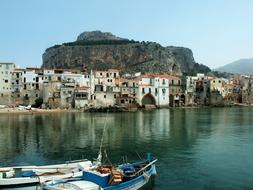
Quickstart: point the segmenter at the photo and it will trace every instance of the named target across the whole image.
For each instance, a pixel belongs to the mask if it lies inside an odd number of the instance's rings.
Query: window
[[[106,77],[109,77],[109,73],[106,73]]]
[[[162,82],[163,86],[165,83],[165,79],[163,79]]]
[[[178,85],[181,85],[181,81],[179,79],[178,81]]]
[[[102,76],[102,73],[100,73],[100,76]]]
[[[26,77],[24,77],[24,83],[26,83]]]
[[[8,80],[5,80],[5,83],[8,83]]]
[[[24,90],[26,90],[26,84],[24,84]]]
[[[96,96],[94,96],[94,100],[96,100]]]
[[[166,92],[166,89],[162,89],[163,96]]]
[[[142,88],[142,93],[145,94],[145,88]]]
[[[116,73],[114,73],[114,78],[116,78]]]
[[[38,97],[38,94],[36,94],[36,97]]]
[[[104,98],[106,98],[106,95],[104,95]]]
[[[151,88],[149,88],[149,93],[151,93]]]
[[[171,84],[174,85],[174,80],[172,78]]]
[[[114,96],[115,100],[117,96],[116,95],[115,93]]]
[[[87,99],[88,98],[87,94],[83,93],[82,92],[82,96],[81,94],[82,98]]]
[[[158,93],[158,89],[156,88],[155,88],[155,93],[156,97]]]

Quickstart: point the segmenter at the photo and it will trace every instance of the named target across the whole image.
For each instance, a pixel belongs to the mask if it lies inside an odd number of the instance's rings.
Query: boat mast
[[[102,139],[101,137],[100,148],[98,154],[98,156],[96,160],[97,164],[99,164],[99,166],[102,162],[102,149],[104,136],[107,122],[108,110],[107,112],[104,125],[103,128]]]

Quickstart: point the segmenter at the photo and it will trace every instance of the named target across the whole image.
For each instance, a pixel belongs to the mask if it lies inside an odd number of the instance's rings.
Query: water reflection
[[[253,183],[249,176],[253,175],[253,165],[251,159],[253,156],[252,149],[253,141],[252,137],[253,133],[253,108],[216,108],[214,109],[177,109],[169,110],[167,109],[147,112],[127,113],[115,113],[111,114],[93,113],[67,113],[43,115],[4,115],[0,116],[0,165],[44,164],[53,163],[57,163],[65,160],[85,158],[92,159],[96,157],[105,121],[107,126],[104,141],[104,146],[108,154],[111,161],[115,163],[119,162],[122,156],[127,155],[129,160],[133,160],[138,158],[136,151],[144,158],[146,152],[152,152],[160,161],[157,163],[159,175],[154,185],[152,185],[153,189],[165,189],[169,186],[173,189],[213,189],[237,187],[237,188],[252,187]]]

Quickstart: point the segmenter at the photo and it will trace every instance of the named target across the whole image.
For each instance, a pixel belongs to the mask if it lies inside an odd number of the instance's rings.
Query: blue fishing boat
[[[42,188],[45,190],[135,190],[139,189],[149,182],[150,178],[156,174],[156,169],[155,164],[157,160],[151,158],[150,154],[148,154],[148,158],[145,160],[140,162],[129,164],[124,164],[117,167],[114,167],[106,165],[101,165],[96,168],[92,170],[88,170],[83,172],[83,176],[81,178],[73,178],[69,180],[61,181],[54,181],[47,184]]]
[[[46,184],[41,187],[45,190],[137,190],[147,184],[152,176],[156,175],[156,169],[155,164],[158,159],[153,159],[149,152],[146,159],[137,163],[119,165],[118,167],[114,167],[110,165],[102,165],[102,150],[104,135],[105,134],[107,117],[106,119],[103,130],[98,156],[96,160],[93,164],[95,168],[91,168],[88,170],[84,170],[81,178],[73,178],[64,180],[56,181],[54,180]]]

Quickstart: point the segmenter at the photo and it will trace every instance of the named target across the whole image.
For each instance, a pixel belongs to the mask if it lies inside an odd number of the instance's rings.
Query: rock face
[[[152,42],[140,42],[117,37],[109,33],[103,33],[99,31],[93,32],[84,32],[78,36],[77,41],[54,46],[47,49],[43,55],[43,63],[42,68],[84,68],[88,70],[92,69],[96,70],[100,70],[112,68],[121,70],[124,73],[130,73],[141,72],[145,73],[150,72],[155,73],[179,75],[186,74],[193,74],[199,72],[206,73],[210,71],[209,67],[196,63],[194,60],[192,51],[190,49],[182,47],[175,47],[171,46],[167,47],[162,47],[160,44]]]

